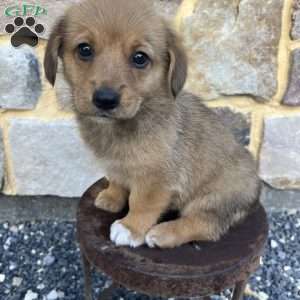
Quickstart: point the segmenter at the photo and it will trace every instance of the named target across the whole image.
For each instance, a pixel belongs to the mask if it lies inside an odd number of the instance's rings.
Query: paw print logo
[[[11,38],[11,43],[14,47],[18,47],[24,44],[26,44],[32,47],[33,47],[37,46],[39,39],[37,33],[39,34],[43,33],[45,29],[43,25],[41,24],[36,24],[36,20],[32,17],[28,17],[26,20],[26,26],[24,20],[22,17],[18,17],[14,20],[14,24],[7,24],[5,28],[5,31],[10,34],[14,33],[13,34]]]

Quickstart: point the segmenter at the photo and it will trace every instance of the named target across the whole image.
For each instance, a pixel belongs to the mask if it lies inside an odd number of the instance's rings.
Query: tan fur
[[[102,209],[112,212],[116,213],[122,210],[126,204],[129,195],[129,191],[117,184],[111,181],[109,184],[109,187],[99,194],[95,201],[95,206]]]
[[[257,200],[260,188],[260,182],[256,173],[254,161],[248,151],[236,143],[231,133],[213,112],[203,105],[196,96],[181,91],[185,82],[187,70],[187,59],[180,39],[163,19],[155,14],[147,1],[137,0],[88,0],[71,8],[57,25],[50,38],[45,59],[45,71],[50,82],[54,84],[58,57],[62,58],[66,77],[72,89],[75,109],[83,137],[102,161],[112,185],[96,199],[96,207],[114,211],[121,210],[125,204],[124,198],[129,194],[129,213],[121,222],[132,234],[135,238],[143,243],[146,236],[158,247],[174,247],[193,240],[218,240],[230,227],[244,218]],[[121,102],[119,107],[115,109],[104,119],[92,102],[93,92],[104,85],[121,92]],[[129,58],[136,49],[145,52],[151,57],[151,64],[144,70],[135,69],[129,62]],[[77,45],[84,42],[91,44],[95,50],[93,61],[85,62],[79,60],[76,54]],[[156,225],[160,216],[169,208],[179,209],[181,216],[178,220]]]

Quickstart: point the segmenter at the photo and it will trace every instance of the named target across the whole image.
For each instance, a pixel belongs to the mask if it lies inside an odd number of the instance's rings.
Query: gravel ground
[[[30,222],[19,224],[10,224],[6,223],[0,224],[0,300],[28,300],[83,299],[83,292],[82,273],[79,250],[76,243],[74,223],[58,222],[51,222]],[[265,256],[262,260],[262,266],[252,277],[250,283],[250,295],[245,299],[278,300],[295,300],[300,298],[300,212],[271,213],[270,218],[270,236]],[[120,289],[115,292],[114,299],[134,299],[149,300],[153,298]],[[96,292],[100,292],[103,287],[110,283],[105,277],[98,274],[94,279],[97,286]],[[228,299],[224,295],[214,299]]]

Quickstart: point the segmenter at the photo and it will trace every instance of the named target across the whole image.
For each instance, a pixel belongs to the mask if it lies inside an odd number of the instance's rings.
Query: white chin
[[[88,118],[93,121],[93,122],[102,124],[105,123],[110,123],[114,121],[114,119],[109,117],[99,116],[89,116]]]
[[[114,121],[114,120],[113,118],[105,117],[98,117],[94,118],[96,119],[98,123],[110,123]]]

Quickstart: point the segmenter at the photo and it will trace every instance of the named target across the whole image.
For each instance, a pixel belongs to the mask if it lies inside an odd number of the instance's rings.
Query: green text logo
[[[35,16],[47,15],[47,10],[44,8],[38,5],[22,4],[18,5],[11,6],[5,9],[5,16],[9,17],[28,16],[28,15]]]

